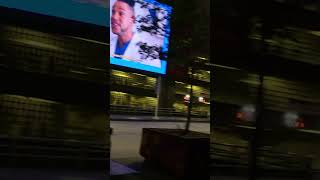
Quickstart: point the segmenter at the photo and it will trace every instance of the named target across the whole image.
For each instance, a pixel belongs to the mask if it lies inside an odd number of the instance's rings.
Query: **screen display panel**
[[[170,26],[170,20],[172,12],[172,7],[153,0],[110,0],[110,63],[116,65],[162,74],[166,74],[168,50],[169,46]]]

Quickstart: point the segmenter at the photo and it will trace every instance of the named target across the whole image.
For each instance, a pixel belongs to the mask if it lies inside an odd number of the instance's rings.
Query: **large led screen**
[[[167,58],[169,42],[170,28],[170,20],[172,9],[170,6],[160,3],[154,0],[110,0],[110,63],[117,65],[157,73],[162,74],[166,73]]]

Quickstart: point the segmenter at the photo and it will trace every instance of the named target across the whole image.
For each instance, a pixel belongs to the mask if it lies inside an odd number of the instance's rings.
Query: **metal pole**
[[[190,96],[188,104],[188,109],[187,120],[185,130],[186,134],[189,131],[191,119],[192,106],[193,100],[192,102],[193,96],[193,87],[192,83],[193,75],[193,69],[191,66],[190,71],[189,79],[190,87]]]
[[[161,86],[162,77],[160,75],[157,79],[156,88],[157,100],[155,108],[155,111],[154,116],[155,114],[154,118],[157,119],[159,119],[158,112],[159,114],[159,105],[160,101],[159,103],[160,100]]]
[[[262,122],[263,118],[263,112],[262,114],[263,108],[263,84],[264,76],[262,72],[261,72],[259,76],[259,83],[260,81],[258,92],[256,110],[256,121],[255,123],[256,129],[254,129],[254,132],[250,138],[249,149],[249,158],[250,156],[249,163],[249,179],[252,180],[256,180],[257,178],[258,173],[257,161],[258,151],[260,146],[259,141],[261,137],[261,133],[263,132],[263,126]]]
[[[264,62],[266,59],[264,58],[266,54],[267,50],[266,37],[266,33],[270,31],[268,31],[269,26],[266,21],[266,17],[264,16],[263,15],[262,24],[262,41],[261,39],[262,47],[261,52],[263,57],[260,60],[258,64],[259,74],[259,87],[257,96],[256,109],[256,119],[255,124],[256,128],[253,133],[251,138],[250,145],[249,150],[250,148],[249,171],[249,179],[252,180],[256,180],[258,175],[257,170],[258,172],[257,161],[258,151],[260,146],[259,141],[260,143],[261,134],[264,130],[263,123],[263,110],[264,108],[263,103],[264,73],[265,73],[264,69],[265,67]],[[267,5],[265,1],[262,1],[264,5]]]

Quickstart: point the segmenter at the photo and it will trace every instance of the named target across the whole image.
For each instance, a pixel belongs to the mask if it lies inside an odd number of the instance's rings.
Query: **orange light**
[[[242,112],[237,112],[236,114],[236,118],[238,119],[242,119],[240,120],[244,119],[244,116]]]

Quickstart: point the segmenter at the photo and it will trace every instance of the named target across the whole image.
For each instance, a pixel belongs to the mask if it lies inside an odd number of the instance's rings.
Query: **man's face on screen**
[[[135,21],[133,8],[130,7],[127,3],[120,1],[116,1],[112,8],[111,27],[113,33],[117,35],[122,35],[127,33],[128,32],[132,31],[132,29],[134,22]]]

